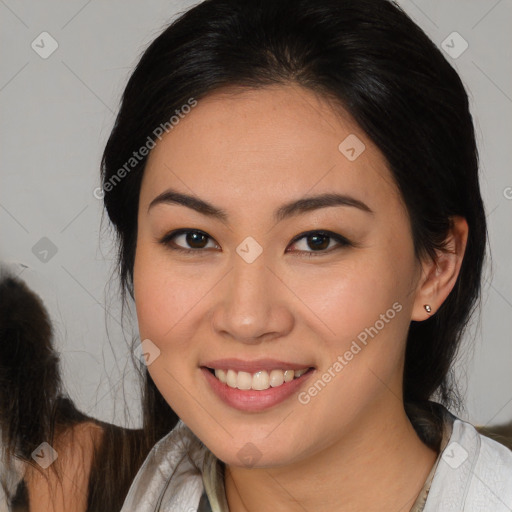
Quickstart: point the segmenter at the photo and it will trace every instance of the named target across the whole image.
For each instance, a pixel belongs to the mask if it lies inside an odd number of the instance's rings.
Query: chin
[[[226,435],[226,441],[220,444],[217,439],[204,439],[204,443],[217,458],[226,464],[230,466],[252,469],[277,467],[294,463],[300,455],[298,452],[299,447],[291,444],[285,444],[285,440],[277,438],[258,441],[254,436],[247,435],[230,437]]]

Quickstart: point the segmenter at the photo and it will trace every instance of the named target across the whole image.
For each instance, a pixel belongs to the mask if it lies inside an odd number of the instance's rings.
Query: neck
[[[425,445],[418,437],[401,404],[393,394],[389,393],[388,402],[366,408],[372,412],[356,419],[350,431],[345,432],[337,443],[320,452],[291,465],[269,468],[246,468],[227,466],[225,476],[226,495],[230,512],[250,512],[271,510],[275,512],[317,510],[328,512],[383,511],[410,510],[422,488],[437,457],[437,453]]]

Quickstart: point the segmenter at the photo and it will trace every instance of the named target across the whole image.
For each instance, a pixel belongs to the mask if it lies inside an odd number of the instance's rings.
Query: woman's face
[[[422,308],[416,293],[422,269],[415,258],[408,215],[384,158],[364,133],[348,116],[341,117],[329,104],[310,91],[294,86],[275,86],[232,95],[217,93],[199,101],[150,152],[141,187],[134,278],[135,299],[141,338],[149,355],[149,371],[158,389],[179,416],[220,459],[229,464],[263,466],[282,465],[305,459],[366,429],[378,431],[382,417],[401,408],[401,388],[405,342],[410,321]],[[190,198],[186,204],[175,199],[152,201],[169,190]],[[289,370],[313,368],[298,378]],[[206,367],[223,370],[217,379]],[[177,229],[188,232],[166,236]]]

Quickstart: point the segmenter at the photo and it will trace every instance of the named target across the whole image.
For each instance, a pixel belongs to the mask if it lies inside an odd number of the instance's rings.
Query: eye
[[[201,252],[202,249],[208,248],[207,243],[208,239],[213,240],[209,235],[199,230],[195,230],[183,228],[178,230],[173,231],[164,236],[164,238],[159,242],[168,247],[169,249],[189,254],[194,253]],[[187,244],[191,249],[182,246],[176,243],[177,240],[180,240],[182,244]],[[217,244],[214,248],[218,248]]]
[[[292,241],[292,245],[301,245],[296,243],[304,239],[303,247],[308,247],[314,249],[310,251],[302,249],[297,252],[304,253],[303,255],[307,257],[313,257],[323,255],[332,251],[343,247],[352,245],[347,239],[340,235],[329,231],[320,230],[322,231],[309,231],[298,236]],[[333,249],[331,242],[336,241]]]
[[[329,231],[322,230],[318,231],[313,230],[299,235],[292,241],[291,245],[299,245],[298,242],[304,239],[306,248],[311,248],[314,250],[301,249],[295,252],[303,253],[303,256],[311,257],[329,253],[338,248],[353,245],[347,239],[340,235]],[[171,232],[164,236],[159,242],[172,250],[188,254],[204,252],[203,250],[208,248],[208,240],[214,241],[208,234],[199,230],[183,228]],[[219,249],[218,244],[214,244],[214,248]],[[330,244],[333,240],[336,244]],[[179,239],[181,244],[177,243]]]

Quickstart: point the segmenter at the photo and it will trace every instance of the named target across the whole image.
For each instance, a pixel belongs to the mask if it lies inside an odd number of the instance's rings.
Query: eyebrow
[[[335,193],[326,193],[316,196],[306,197],[292,201],[281,206],[274,212],[274,221],[277,223],[287,218],[325,207],[342,206],[354,207],[364,212],[374,215],[374,211],[362,201],[348,195]],[[226,211],[194,196],[182,193],[172,189],[168,189],[153,199],[148,207],[148,213],[155,206],[159,204],[176,204],[184,206],[194,210],[204,215],[218,220],[226,224],[228,223],[229,216]]]

